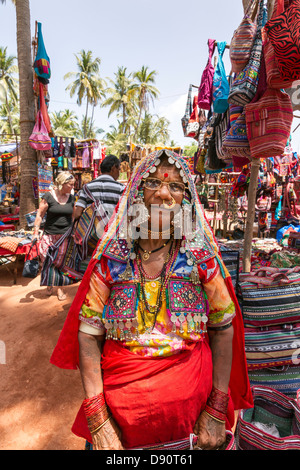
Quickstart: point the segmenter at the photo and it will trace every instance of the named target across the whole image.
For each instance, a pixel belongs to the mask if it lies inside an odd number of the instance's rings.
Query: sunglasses
[[[163,184],[167,185],[170,192],[170,193],[179,195],[184,193],[186,186],[184,183],[176,182],[164,182],[157,178],[148,178],[142,180],[144,183],[144,188],[148,189],[149,190],[155,191],[159,190],[162,186]]]

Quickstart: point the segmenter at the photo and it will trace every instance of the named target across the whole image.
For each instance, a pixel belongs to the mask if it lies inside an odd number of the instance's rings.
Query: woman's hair
[[[60,190],[61,190],[63,185],[67,182],[72,181],[70,180],[75,180],[75,178],[71,173],[67,172],[60,172],[55,181],[55,187]]]

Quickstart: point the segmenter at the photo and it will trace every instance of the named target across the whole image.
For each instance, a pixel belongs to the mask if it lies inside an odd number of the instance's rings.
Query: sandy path
[[[76,292],[77,286],[67,287],[67,300],[60,302],[54,294],[50,298],[45,295],[45,287],[39,287],[40,276],[33,280],[22,278],[20,267],[16,286],[4,266],[0,268],[0,423],[0,450],[84,450],[84,440],[75,436],[70,430],[82,400],[83,394],[79,372],[59,369],[48,362],[55,346],[70,305]]]

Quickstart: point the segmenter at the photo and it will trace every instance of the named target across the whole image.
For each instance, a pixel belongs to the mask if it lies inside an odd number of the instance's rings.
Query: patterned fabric
[[[86,185],[89,191],[93,196],[93,198],[99,200],[102,204],[107,214],[111,216],[124,190],[124,185],[116,181],[109,175],[102,175],[97,178]],[[86,209],[88,205],[92,204],[93,200],[83,190],[79,193],[79,197],[76,203],[76,206]]]
[[[276,390],[290,398],[297,399],[297,392],[300,388],[300,366],[294,365],[277,367],[267,368],[256,370],[248,370],[249,378],[251,386],[263,386],[271,388]]]
[[[299,54],[300,46],[299,32],[300,24],[300,0],[294,0],[290,6],[282,13],[271,18],[265,25],[265,29],[274,49],[281,77],[285,79],[294,80],[298,80],[300,77],[300,52]],[[282,12],[282,6],[283,0],[278,0],[278,6]]]
[[[104,259],[94,272],[89,291],[81,311],[80,320],[96,329],[95,334],[104,334],[106,330],[109,338],[118,339],[124,342],[124,346],[134,352],[144,356],[166,356],[187,348],[190,341],[195,342],[202,341],[204,324],[207,314],[208,318],[207,326],[221,326],[231,322],[235,314],[235,309],[225,285],[218,266],[215,259],[199,264],[199,273],[204,286],[192,284],[188,276],[192,269],[187,264],[187,256],[179,253],[172,277],[166,290],[166,294],[153,329],[153,315],[145,310],[142,302],[138,299],[136,283],[132,282],[120,282],[120,277],[124,272],[124,263]],[[156,306],[160,284],[158,280],[148,280],[145,285],[147,300],[151,306]],[[200,323],[202,328],[196,329],[196,322]]]
[[[296,401],[289,398],[279,392],[266,387],[253,387],[252,391],[254,399],[254,408],[247,410],[243,410],[240,414],[236,434],[238,450],[300,450],[300,409]],[[257,427],[256,422],[266,425],[267,430],[270,424],[275,425],[275,429],[278,433],[280,437],[274,436],[269,432]]]
[[[251,156],[254,158],[263,158],[274,157],[278,155],[282,155],[285,149],[286,144],[290,135],[293,118],[293,110],[290,98],[288,94],[276,89],[268,88],[260,100],[255,103],[251,103],[246,106],[246,113],[247,133],[250,145]]]
[[[256,1],[249,2],[249,9],[245,13],[245,15],[241,23],[237,29],[234,33],[230,45],[230,57],[232,68],[232,73],[239,73],[245,68],[249,61],[251,52],[256,34],[257,29],[257,25],[255,20],[256,8],[253,11],[253,6],[258,6],[258,0]]]
[[[243,106],[252,101],[256,93],[259,79],[259,75],[262,53],[262,39],[261,30],[263,25],[264,11],[264,4],[263,0],[259,0],[260,4],[257,25],[257,30],[249,61],[245,68],[236,76],[232,85],[228,98],[228,103]]]
[[[212,95],[213,79],[215,70],[212,62],[212,58],[215,48],[215,39],[208,39],[208,47],[209,51],[208,60],[205,68],[202,74],[198,95],[198,105],[200,109],[210,110],[213,96]]]

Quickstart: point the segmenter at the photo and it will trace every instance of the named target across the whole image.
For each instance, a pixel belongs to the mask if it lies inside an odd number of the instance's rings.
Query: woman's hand
[[[202,412],[199,417],[195,425],[194,429],[194,433],[197,437],[197,442],[194,448],[196,449],[199,448],[202,450],[215,450],[219,449],[223,447],[226,441],[226,429],[224,424],[215,420],[208,415],[204,412]]]
[[[92,434],[92,438],[93,450],[124,450],[120,439],[121,437],[121,433],[115,421],[111,417],[108,422],[96,433]]]

